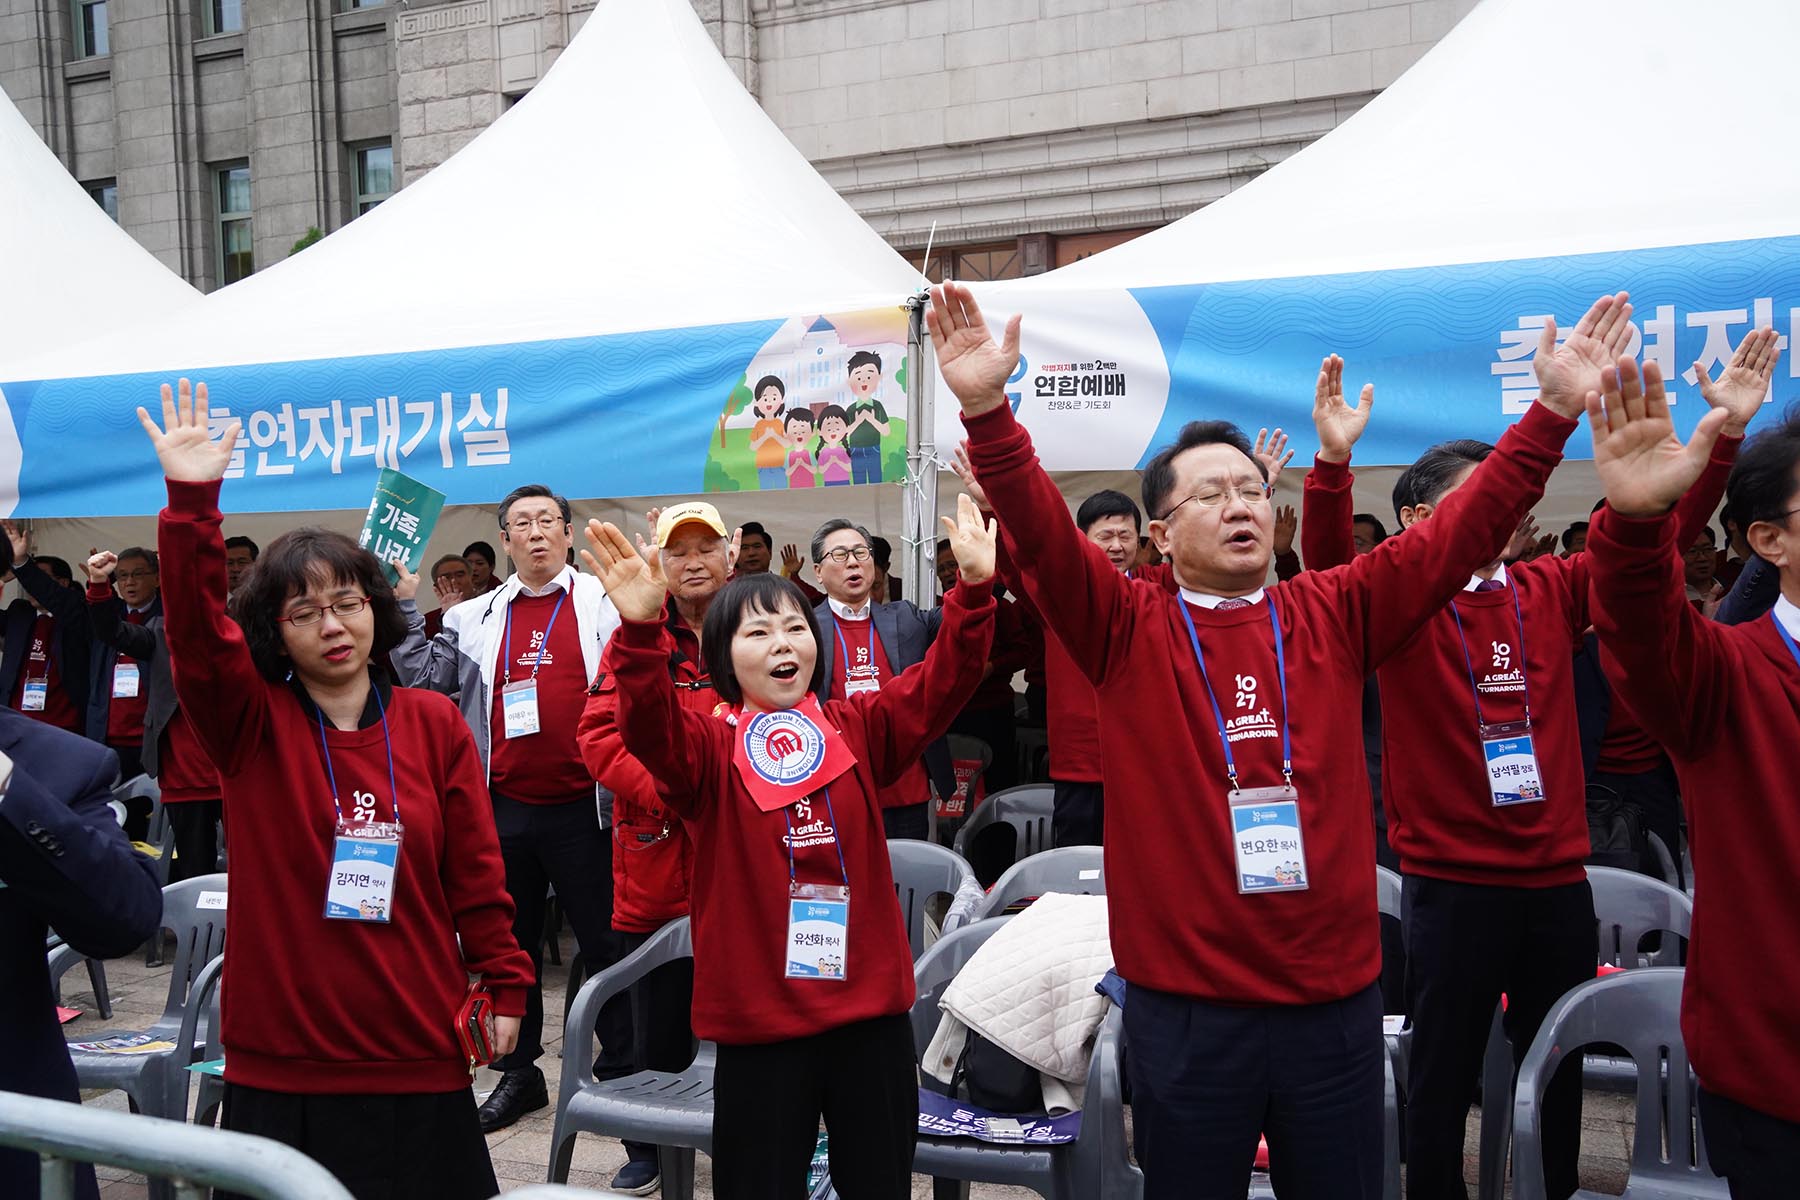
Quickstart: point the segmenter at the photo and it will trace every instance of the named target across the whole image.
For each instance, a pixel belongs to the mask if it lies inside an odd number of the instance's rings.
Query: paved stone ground
[[[108,984],[113,993],[114,1020],[103,1023],[93,1012],[86,974],[78,968],[65,976],[64,1002],[86,1014],[64,1027],[71,1040],[89,1040],[103,1029],[125,1031],[141,1027],[159,1014],[167,989],[167,967],[146,968],[140,955],[108,963]],[[1585,1188],[1616,1195],[1624,1188],[1633,1130],[1633,1111],[1630,1097],[1589,1092],[1585,1100],[1581,1182]],[[488,1138],[495,1173],[505,1191],[544,1181],[550,1153],[553,1112],[547,1108]],[[582,1136],[577,1144],[569,1183],[602,1191],[624,1160],[623,1148],[615,1141]],[[567,968],[549,966],[545,1000],[546,1018],[544,1069],[554,1105],[562,1047],[560,1024]],[[99,1173],[103,1200],[144,1200],[147,1194],[142,1176],[102,1167]],[[978,1184],[971,1189],[971,1200],[1011,1200],[1035,1195],[1024,1189]],[[1474,1195],[1479,1114],[1470,1113],[1465,1174]],[[127,1107],[122,1092],[83,1092],[83,1102],[122,1110]],[[709,1159],[699,1156],[697,1200],[710,1200],[712,1195]],[[917,1200],[931,1200],[931,1180],[917,1176],[912,1193]],[[475,1082],[482,1095],[494,1084],[492,1072],[482,1071]],[[569,962],[572,946],[565,934],[564,961]]]

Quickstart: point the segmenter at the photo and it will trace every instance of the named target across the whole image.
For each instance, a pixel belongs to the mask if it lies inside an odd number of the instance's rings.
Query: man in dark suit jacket
[[[131,547],[114,556],[109,551],[109,577],[96,582],[90,566],[87,606],[92,639],[85,735],[112,748],[120,759],[122,780],[155,771],[143,761],[149,692],[148,682],[149,655],[140,656],[99,633],[103,622],[109,627],[145,627],[162,613],[156,552],[150,548]]]
[[[827,664],[819,700],[826,700],[840,687],[848,694],[879,689],[883,682],[921,661],[941,622],[940,610],[924,611],[907,601],[876,603],[870,599],[876,576],[869,533],[861,527],[842,518],[825,522],[813,536],[811,550],[814,569],[828,596],[814,611],[826,645],[820,648]],[[925,839],[928,832],[927,781],[946,797],[955,789],[947,744],[940,738],[927,747],[922,768],[912,770],[882,795],[887,836]]]
[[[77,1079],[55,1011],[46,959],[45,936],[51,927],[81,954],[101,958],[125,955],[152,935],[161,917],[161,897],[151,862],[131,848],[107,804],[118,769],[116,755],[91,741],[0,707],[0,881],[0,1029],[6,1030],[6,1050],[0,1057],[0,1090],[77,1102]],[[0,1196],[33,1200],[39,1195],[39,1167],[34,1154],[0,1149]],[[78,1172],[78,1194],[98,1196],[91,1168]]]
[[[56,620],[46,668],[54,667],[61,696],[48,698],[44,709],[36,714],[40,719],[64,715],[69,723],[53,721],[78,734],[85,730],[89,691],[91,633],[83,594],[73,586],[72,573],[67,563],[55,558],[36,559],[29,552],[23,537],[9,521],[4,528],[11,542],[12,573],[31,600],[19,599],[5,609],[4,653],[0,655],[0,704],[18,705],[21,679],[38,677],[26,668],[36,622],[46,613]]]

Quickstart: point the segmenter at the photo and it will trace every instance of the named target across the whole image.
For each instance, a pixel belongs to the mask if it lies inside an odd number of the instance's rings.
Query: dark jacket
[[[0,800],[0,930],[0,1026],[7,1031],[7,1051],[0,1055],[0,1089],[73,1102],[78,1100],[77,1080],[53,1006],[44,940],[51,927],[84,956],[117,958],[149,938],[161,918],[161,897],[151,862],[131,848],[107,804],[119,768],[116,754],[104,747],[0,706],[0,748],[13,760],[12,776]],[[37,1197],[39,1169],[35,1155],[0,1149],[0,1197]],[[91,1169],[81,1171],[81,1195],[95,1196]]]
[[[88,610],[93,638],[93,668],[90,682],[91,696],[87,711],[87,736],[105,743],[110,709],[112,670],[121,652],[141,664],[141,684],[146,706],[141,762],[145,773],[158,778],[161,737],[177,708],[170,658],[163,626],[161,594],[152,603],[145,625],[134,625],[124,619],[126,608],[115,596],[99,602],[89,597]]]
[[[77,715],[85,718],[89,699],[91,629],[85,599],[80,591],[57,583],[31,558],[13,569],[23,590],[57,618],[57,634],[50,651],[63,684]],[[30,632],[37,615],[32,602],[20,599],[5,609],[4,652],[0,657],[0,705],[10,705],[31,641]]]
[[[872,604],[871,619],[892,668],[898,673],[922,661],[927,648],[936,637],[942,618],[942,609],[921,610],[908,601]],[[927,773],[939,796],[950,796],[956,789],[947,742],[940,737],[928,745],[923,757]],[[830,699],[837,640],[833,635],[834,616],[828,600],[816,606],[815,613],[825,645],[824,681],[818,695],[821,704]]]
[[[149,735],[151,719],[158,702],[155,665],[162,638],[149,632],[152,625],[160,629],[162,609],[161,592],[151,601],[144,626],[135,626],[125,620],[126,606],[109,588],[106,600],[96,601],[91,594],[86,599],[92,642],[90,654],[89,698],[85,713],[85,727],[88,738],[106,743],[112,695],[112,674],[121,652],[140,663],[140,685],[147,703],[143,769],[154,777],[153,755],[156,743]],[[174,711],[173,685],[165,645],[161,650],[161,686],[166,695],[167,707],[157,728],[157,737]]]

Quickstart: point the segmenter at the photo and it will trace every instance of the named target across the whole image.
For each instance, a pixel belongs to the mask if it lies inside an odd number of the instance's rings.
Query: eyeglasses
[[[519,518],[508,522],[506,527],[513,535],[528,536],[534,526],[548,533],[553,531],[565,523],[559,514],[547,513],[535,518]]]
[[[1181,507],[1191,500],[1205,508],[1220,508],[1234,498],[1240,499],[1246,504],[1253,506],[1269,502],[1272,491],[1271,486],[1265,482],[1255,481],[1225,486],[1211,485],[1199,492],[1191,494],[1169,509],[1163,517],[1164,522],[1170,520]]]
[[[115,581],[133,581],[141,579],[155,578],[158,573],[154,571],[144,570],[143,571],[121,572],[115,573],[114,577]]]
[[[824,553],[820,561],[827,559],[841,566],[850,561],[860,563],[868,561],[872,556],[872,550],[867,545],[860,545],[853,547],[840,547]]]
[[[348,597],[324,607],[310,606],[297,608],[277,619],[297,627],[307,626],[319,622],[327,608],[336,616],[347,619],[363,611],[372,602],[369,596]]]

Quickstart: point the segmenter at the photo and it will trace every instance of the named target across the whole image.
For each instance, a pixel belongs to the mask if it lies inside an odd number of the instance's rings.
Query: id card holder
[[[391,922],[395,880],[403,827],[397,823],[349,822],[340,820],[337,824],[324,915],[329,919],[384,923]]]
[[[132,662],[119,661],[115,665],[113,672],[111,698],[136,698],[139,694],[140,679],[139,664]]]
[[[1493,807],[1544,801],[1545,794],[1529,721],[1478,725],[1482,741]]]
[[[1306,890],[1309,884],[1296,792],[1291,784],[1272,787],[1230,790],[1228,794],[1239,894]]]
[[[20,706],[22,712],[41,712],[45,710],[47,699],[47,679],[39,679],[27,678],[24,684]]]
[[[790,891],[790,917],[788,926],[785,976],[792,979],[846,980],[848,888],[840,885],[792,884]]]
[[[847,680],[845,691],[846,697],[864,693],[880,693],[880,681],[876,678],[870,677],[866,678]]]
[[[528,679],[505,685],[502,689],[502,706],[505,738],[509,740],[538,733],[540,729],[537,691],[535,680]]]

